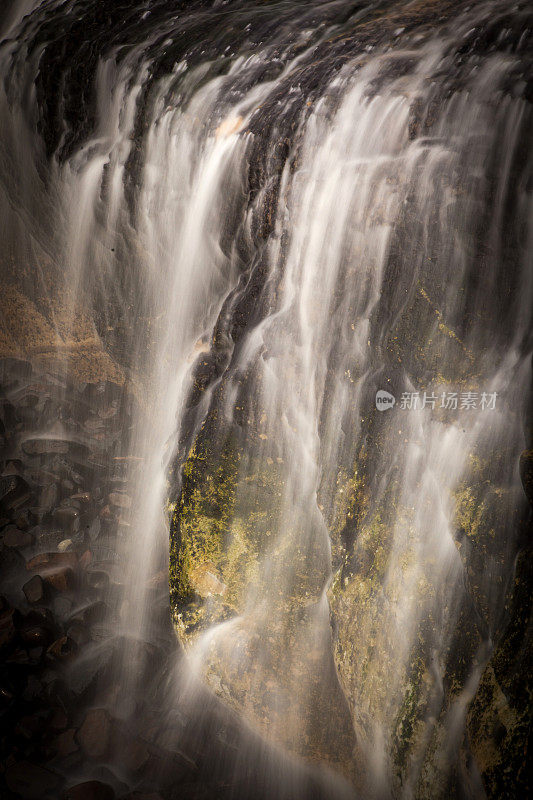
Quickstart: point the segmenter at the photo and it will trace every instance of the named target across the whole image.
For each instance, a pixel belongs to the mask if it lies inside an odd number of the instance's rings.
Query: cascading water
[[[476,752],[476,721],[466,722],[505,620],[505,604],[523,537],[525,509],[517,458],[528,445],[527,415],[531,384],[532,265],[529,42],[531,18],[526,5],[429,3],[141,2],[131,4],[48,0],[15,4],[2,21],[1,201],[7,313],[14,319],[24,297],[36,336],[24,338],[26,357],[82,382],[120,386],[114,408],[124,422],[118,448],[97,454],[103,475],[122,469],[104,515],[114,508],[108,541],[96,540],[93,556],[113,567],[119,591],[110,592],[107,626],[120,641],[115,692],[105,696],[119,718],[135,717],[154,650],[169,633],[153,590],[167,585],[170,516],[170,594],[174,626],[189,655],[167,670],[161,716],[179,716],[183,739],[201,747],[206,730],[220,714],[236,739],[207,747],[230,797],[350,797],[350,783],[362,797],[485,797],[485,770]],[[34,435],[67,439],[69,419]],[[382,412],[375,395],[382,389],[394,404]],[[333,773],[303,767],[306,762],[329,766]],[[134,400],[126,418],[126,395]]]

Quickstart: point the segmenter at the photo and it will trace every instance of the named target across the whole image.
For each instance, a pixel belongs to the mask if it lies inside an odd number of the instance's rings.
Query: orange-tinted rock
[[[95,759],[104,758],[108,753],[110,749],[112,732],[112,720],[106,709],[93,709],[87,713],[82,725],[77,734],[77,740],[85,754],[89,757]]]

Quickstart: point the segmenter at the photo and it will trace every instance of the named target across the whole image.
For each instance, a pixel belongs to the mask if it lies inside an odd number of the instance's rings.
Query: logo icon
[[[395,405],[396,400],[394,396],[388,392],[384,390],[378,390],[376,394],[375,401],[376,407],[378,411],[385,411],[391,408]]]

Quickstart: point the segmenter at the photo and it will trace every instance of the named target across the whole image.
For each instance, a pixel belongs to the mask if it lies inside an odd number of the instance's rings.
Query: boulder
[[[38,575],[36,575],[26,582],[22,588],[28,602],[32,604],[41,602],[44,596],[44,587],[42,578]]]
[[[63,795],[63,800],[114,800],[116,794],[110,785],[96,780],[92,780],[76,784],[65,791]]]
[[[77,734],[76,738],[84,753],[91,759],[104,759],[109,753],[111,745],[113,722],[111,717],[105,709],[92,709],[87,714]]]

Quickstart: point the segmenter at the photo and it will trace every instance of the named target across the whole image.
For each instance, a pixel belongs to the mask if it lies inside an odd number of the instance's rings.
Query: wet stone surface
[[[144,704],[136,702],[134,722],[125,713],[115,717],[122,701],[117,669],[126,642],[116,635],[123,567],[119,556],[125,527],[118,522],[131,506],[122,456],[132,419],[122,406],[134,407],[136,400],[114,384],[75,384],[51,373],[37,372],[28,361],[5,358],[0,360],[0,727],[1,731],[0,792],[1,798],[64,798],[68,800],[111,800],[118,798],[161,800],[175,796],[176,787],[188,782],[188,796],[205,796],[205,789],[197,783],[195,761],[178,751],[170,757],[157,744],[157,724],[146,719],[151,698],[148,681]],[[161,651],[138,643],[133,656],[142,671],[149,662],[152,680],[164,669],[173,643],[169,640]]]

